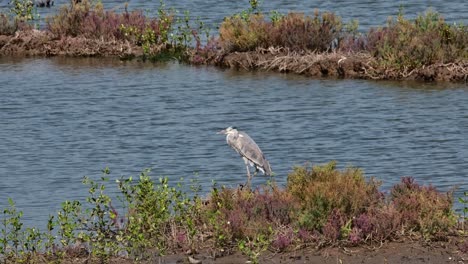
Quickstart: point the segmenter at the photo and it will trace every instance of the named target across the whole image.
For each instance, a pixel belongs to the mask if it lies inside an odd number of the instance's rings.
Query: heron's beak
[[[221,130],[216,133],[217,134],[226,134],[226,130],[224,129],[225,130]]]

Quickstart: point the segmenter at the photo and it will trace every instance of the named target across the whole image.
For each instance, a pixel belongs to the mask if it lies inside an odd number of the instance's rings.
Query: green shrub
[[[34,8],[34,1],[30,0],[13,0],[9,3],[13,5],[12,6],[10,10],[15,16],[15,18],[21,21],[26,21],[35,19],[34,18],[34,12],[33,14]]]
[[[426,237],[430,237],[436,235],[440,232],[448,232],[456,223],[456,217],[452,209],[453,203],[452,192],[444,193],[438,192],[434,186],[421,186],[415,182],[413,178],[407,177],[403,177],[401,183],[396,185],[392,188],[390,198],[395,207],[402,215],[403,226],[410,227],[415,231],[418,231]]]
[[[332,13],[326,12],[320,14],[317,10],[313,16],[306,16],[300,13],[290,13],[284,16],[273,13],[269,22],[262,14],[252,13],[225,18],[219,29],[220,37],[220,44],[226,51],[251,51],[257,48],[280,47],[286,48],[297,51],[317,51],[322,52],[330,50],[332,42],[339,39],[342,29],[341,19]]]
[[[171,215],[171,209],[173,188],[168,187],[167,178],[161,178],[156,186],[145,172],[140,175],[139,181],[133,186],[131,180],[120,180],[119,185],[122,192],[126,198],[128,209],[127,219],[122,238],[126,243],[131,255],[139,258],[144,257],[144,249],[149,248],[156,248],[162,256],[168,247],[167,236],[170,232],[169,222]]]
[[[219,30],[221,46],[227,51],[245,51],[254,50],[258,47],[266,47],[268,44],[271,24],[265,21],[263,15],[251,14],[247,18],[243,18],[240,16],[236,16],[225,18],[221,25]]]
[[[126,40],[138,45],[151,44],[167,42],[167,32],[171,26],[172,17],[166,17],[162,20],[154,19],[149,19],[144,15],[142,11],[136,11],[128,12],[126,9],[124,13],[118,14],[113,11],[106,11],[101,3],[94,4],[89,0],[85,0],[80,3],[62,7],[58,14],[48,19],[47,28],[57,36],[70,36],[74,37],[79,36],[94,39],[101,39],[109,41],[116,40]]]
[[[104,169],[99,182],[95,181],[88,177],[83,178],[82,183],[87,186],[89,195],[86,199],[88,206],[80,220],[75,226],[83,226],[85,231],[78,233],[79,239],[89,244],[90,250],[92,255],[98,258],[103,262],[108,261],[109,257],[115,255],[118,251],[118,242],[116,239],[116,232],[117,228],[115,220],[116,216],[111,204],[111,199],[106,193],[106,184],[109,180],[108,176],[110,172],[108,168]],[[76,210],[80,211],[80,203],[72,205],[70,212]],[[73,216],[77,219],[81,217],[78,216]]]
[[[11,257],[20,258],[23,253],[24,243],[23,226],[22,219],[23,215],[23,211],[18,211],[14,202],[11,198],[8,199],[9,207],[3,210],[2,225],[2,229],[0,241],[0,253],[5,257]]]
[[[468,29],[466,26],[448,25],[439,14],[429,11],[423,15],[419,15],[414,21],[406,20],[400,12],[396,20],[389,19],[387,27],[372,29],[367,33],[367,50],[371,52],[380,62],[384,66],[409,71],[416,68],[436,63],[447,63],[456,61],[462,59],[468,59],[468,52],[467,48],[468,38]]]
[[[290,13],[282,17],[275,23],[272,31],[269,35],[271,40],[270,45],[277,47],[283,47],[298,51],[303,51],[307,50],[311,51],[324,52],[330,50],[332,42],[339,39],[342,29],[342,23],[340,18],[334,14],[329,12],[319,13],[317,10],[313,16],[306,16],[300,13]]]
[[[366,208],[374,206],[382,202],[383,196],[378,190],[380,183],[372,178],[366,181],[361,170],[356,168],[348,168],[343,171],[336,170],[336,162],[333,161],[327,164],[310,168],[306,166],[302,167],[295,167],[293,171],[288,176],[287,189],[293,196],[297,198],[302,208],[299,214],[299,222],[301,226],[311,230],[320,229],[325,225],[332,210],[337,210],[345,216],[346,220],[365,212]]]

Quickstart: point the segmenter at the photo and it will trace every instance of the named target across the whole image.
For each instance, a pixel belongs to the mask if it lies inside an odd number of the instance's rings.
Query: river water
[[[341,168],[351,165],[363,168],[367,176],[374,176],[383,181],[383,187],[386,191],[403,176],[413,176],[421,183],[434,185],[444,191],[458,185],[457,196],[468,189],[468,88],[466,84],[393,82],[352,80],[312,79],[300,76],[260,72],[247,73],[208,67],[194,67],[175,63],[157,64],[101,59],[34,58],[16,59],[2,57],[0,63],[0,208],[7,207],[7,198],[11,196],[23,212],[26,224],[44,228],[48,214],[53,214],[64,200],[83,199],[87,194],[86,188],[80,183],[83,176],[99,177],[101,168],[111,167],[111,181],[124,176],[137,176],[144,168],[152,168],[152,177],[168,176],[173,182],[181,177],[188,179],[198,178],[206,192],[215,180],[218,185],[236,186],[245,181],[245,169],[242,159],[226,145],[225,138],[215,132],[233,124],[250,134],[264,151],[272,166],[276,181],[282,185],[293,165],[314,164],[337,160]],[[336,11],[342,17],[359,19],[362,28],[383,24],[388,16],[397,13],[400,2],[385,1],[364,3],[351,1],[293,2],[267,1],[265,9],[300,10],[311,14],[314,8]],[[167,1],[167,5],[190,10],[191,14],[216,25],[225,16],[244,9],[247,3],[236,1],[180,1],[174,4]],[[451,21],[467,21],[467,3],[451,1],[414,1],[404,4],[405,12],[411,17],[431,6]],[[129,8],[145,8],[151,14],[157,7],[157,1],[130,1]],[[122,7],[123,1],[104,1],[105,6]],[[38,10],[45,14],[56,12],[60,2],[52,8]],[[254,179],[253,185],[265,184],[266,178],[259,176]],[[8,7],[6,0],[0,2],[0,9]]]
[[[292,11],[298,12],[302,12],[308,15],[312,15],[316,9],[320,11],[331,11],[342,17],[346,23],[352,19],[358,20],[362,32],[370,27],[384,26],[389,16],[396,17],[401,6],[406,17],[413,18],[429,9],[441,13],[446,20],[451,23],[459,23],[468,24],[468,1],[452,0],[445,1],[441,0],[388,1],[384,0],[374,1],[365,1],[349,0],[333,1],[329,0],[323,1],[284,1],[276,0],[274,1],[259,1],[261,10],[267,13],[274,10],[284,13]],[[165,1],[165,9],[173,9],[177,11],[177,17],[184,17],[184,11],[189,11],[189,15],[193,19],[199,18],[207,24],[213,31],[222,22],[224,17],[246,10],[250,6],[248,0],[236,1],[198,0],[183,0],[179,1]],[[128,10],[145,10],[145,13],[151,16],[156,16],[160,5],[160,1],[134,0],[127,1],[117,0],[101,0],[105,8],[115,10],[119,12],[125,9],[126,4],[128,4]],[[57,12],[61,6],[68,4],[71,0],[54,0],[55,4],[50,8],[38,8],[37,13],[42,21],[48,16]],[[0,0],[0,11],[7,12],[12,7],[8,3],[13,0]]]
[[[224,136],[215,133],[222,128],[234,125],[250,134],[256,141],[270,161],[278,184],[283,185],[293,165],[301,165],[307,162],[314,164],[337,160],[341,168],[350,165],[363,168],[367,176],[374,176],[383,181],[384,190],[398,182],[402,176],[413,176],[421,183],[435,185],[443,191],[459,185],[459,192],[468,190],[468,87],[464,84],[436,84],[351,80],[310,79],[301,76],[260,72],[246,73],[209,67],[193,67],[174,63],[156,64],[97,59],[58,58],[46,59],[20,59],[0,58],[0,208],[6,207],[8,197],[12,197],[23,211],[27,222],[45,225],[48,214],[56,211],[62,201],[69,199],[84,199],[87,189],[79,182],[86,175],[97,178],[104,167],[110,167],[112,181],[122,176],[137,176],[144,168],[152,168],[152,177],[168,176],[173,182],[181,177],[188,179],[198,178],[204,190],[208,190],[214,180],[220,185],[235,187],[246,180],[245,169],[242,159],[226,144]],[[253,181],[254,185],[264,184],[267,179],[259,175]]]

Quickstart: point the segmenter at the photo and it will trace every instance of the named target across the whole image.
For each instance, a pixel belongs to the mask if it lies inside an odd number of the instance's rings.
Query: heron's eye
[[[230,128],[232,129],[236,129],[238,128],[234,126],[232,127]]]

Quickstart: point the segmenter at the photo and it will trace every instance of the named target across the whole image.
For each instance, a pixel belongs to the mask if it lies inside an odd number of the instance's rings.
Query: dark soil
[[[259,259],[259,263],[271,263],[275,264],[284,263],[294,264],[305,263],[312,263],[337,264],[346,263],[350,264],[367,263],[405,263],[409,264],[424,263],[468,263],[468,254],[461,252],[454,242],[433,243],[424,245],[419,242],[391,242],[391,243],[380,245],[377,247],[353,247],[349,248],[341,247],[324,248],[319,250],[315,249],[302,249],[291,252],[283,253],[273,253],[269,252],[262,255]],[[242,264],[249,260],[247,257],[239,253],[215,259],[204,256],[195,256],[195,258],[202,261],[202,263],[237,263]],[[169,256],[162,259],[169,263],[189,263],[187,256]]]
[[[467,237],[459,236],[461,237],[449,237],[448,241],[442,242],[423,242],[415,241],[389,242],[384,244],[371,246],[345,247],[339,246],[317,249],[310,247],[298,249],[286,252],[282,252],[276,253],[268,251],[264,252],[258,259],[258,263],[287,264],[313,263],[322,264],[337,264],[393,263],[414,264],[425,263],[455,263],[459,264],[468,263],[468,252],[464,247],[468,245],[466,241]],[[139,261],[138,263],[224,263],[240,264],[249,263],[249,258],[239,252],[234,252],[221,257],[213,257],[214,254],[208,248],[203,252],[194,255],[182,254],[174,254],[161,257],[155,257],[149,260]],[[60,263],[101,263],[101,261],[89,259],[88,257],[78,256],[74,257],[68,256]],[[136,262],[125,258],[112,258],[108,263],[134,263]],[[45,259],[38,263],[48,263]]]
[[[404,80],[443,81],[462,82],[468,82],[468,61],[463,61],[445,64],[441,63],[430,65],[409,71],[384,67],[380,66],[376,60],[368,54],[352,53],[348,54],[340,53],[315,53],[311,52],[305,53],[293,52],[280,48],[271,48],[248,52],[240,52],[224,53],[220,51],[216,54],[211,54],[203,63],[224,67],[248,70],[261,70],[293,73],[316,77],[329,77],[369,79]],[[28,30],[18,32],[13,36],[0,35],[0,55],[21,56],[61,56],[84,57],[98,56],[103,57],[138,58],[143,56],[143,51],[141,47],[125,41],[109,41],[76,37],[68,37],[58,38],[46,31]],[[158,52],[158,46],[153,50]]]

